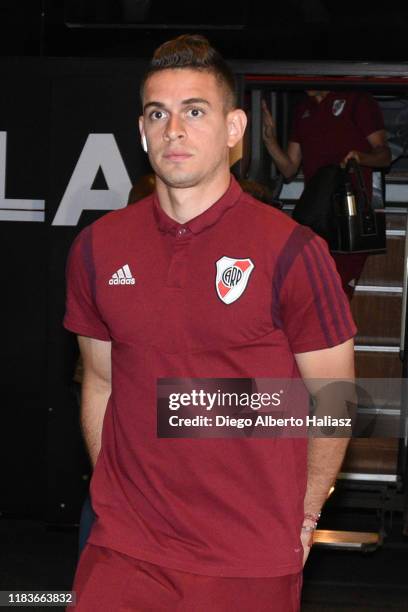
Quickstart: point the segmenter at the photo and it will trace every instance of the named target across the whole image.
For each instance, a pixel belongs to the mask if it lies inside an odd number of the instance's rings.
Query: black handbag
[[[385,210],[381,209],[374,210],[368,197],[364,181],[358,163],[352,159],[347,164],[345,168],[335,165],[331,165],[320,168],[308,183],[303,192],[293,212],[293,218],[298,222],[309,227],[328,242],[330,250],[335,253],[385,253],[386,247]]]

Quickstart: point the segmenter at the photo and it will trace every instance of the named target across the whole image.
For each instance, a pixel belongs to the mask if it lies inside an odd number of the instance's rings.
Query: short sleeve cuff
[[[74,334],[92,338],[104,341],[111,341],[111,337],[109,335],[104,329],[77,321],[69,317],[65,317],[63,323],[64,328],[71,332],[76,333]]]

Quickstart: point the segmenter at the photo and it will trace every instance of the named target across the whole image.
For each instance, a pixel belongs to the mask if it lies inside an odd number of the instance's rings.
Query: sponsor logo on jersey
[[[135,280],[132,274],[128,265],[127,264],[118,269],[112,276],[109,280],[109,285],[135,285]]]
[[[238,299],[244,292],[247,286],[251,274],[255,266],[250,258],[244,259],[238,259],[225,256],[216,261],[216,289],[218,297],[226,304],[230,304]]]
[[[303,114],[301,118],[302,119],[304,119],[310,117],[310,110],[308,109],[306,109]]]
[[[339,116],[342,112],[345,106],[346,102],[346,100],[342,99],[335,99],[333,103],[332,108],[332,112],[334,116]]]

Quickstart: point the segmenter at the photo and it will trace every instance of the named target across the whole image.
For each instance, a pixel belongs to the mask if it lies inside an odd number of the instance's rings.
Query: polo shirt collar
[[[236,179],[231,174],[231,179],[229,187],[222,197],[201,214],[184,224],[179,223],[168,216],[161,207],[158,198],[157,192],[154,192],[154,196],[153,200],[154,204],[153,210],[159,228],[162,232],[176,234],[181,227],[185,228],[195,234],[197,234],[216,223],[221,218],[225,212],[237,203],[242,192],[242,190]]]
[[[322,108],[328,104],[330,104],[334,99],[338,98],[341,93],[342,92],[331,91],[330,90],[323,100],[319,103],[313,98],[308,96],[308,100],[310,104],[310,106],[314,109]]]

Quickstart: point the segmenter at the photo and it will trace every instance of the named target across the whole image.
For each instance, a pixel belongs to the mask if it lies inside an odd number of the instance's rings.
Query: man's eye
[[[191,117],[196,118],[202,116],[204,113],[201,109],[195,108],[191,109],[186,113]]]
[[[164,112],[160,110],[155,110],[157,111],[153,111],[150,115],[150,118],[153,120],[159,120],[163,118],[164,116]]]

